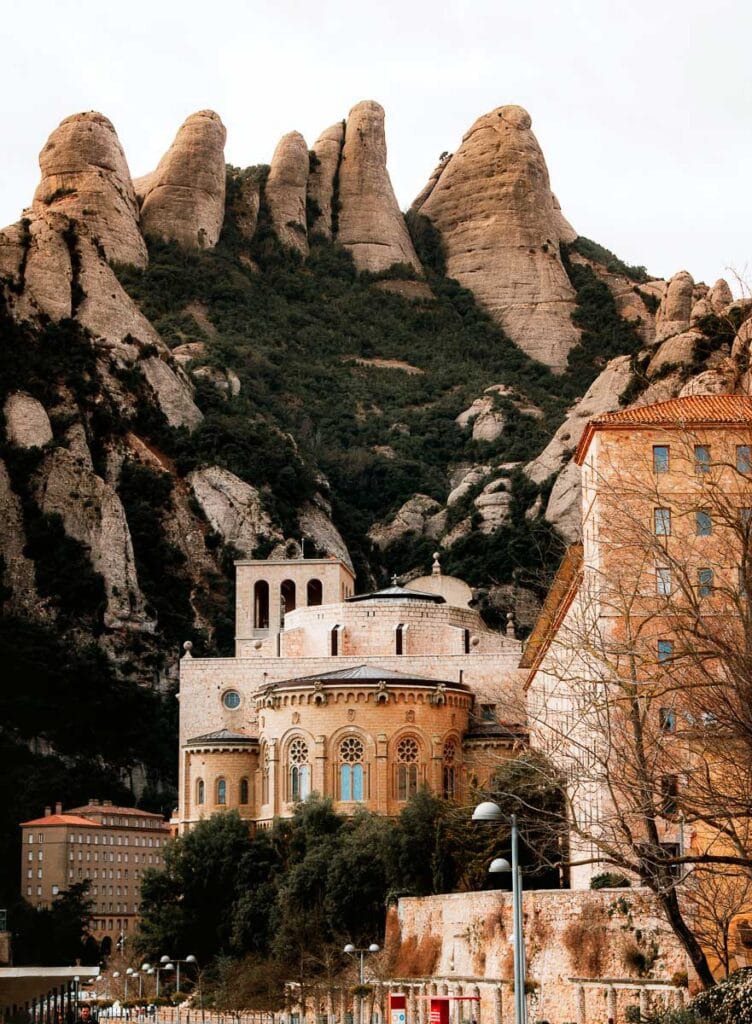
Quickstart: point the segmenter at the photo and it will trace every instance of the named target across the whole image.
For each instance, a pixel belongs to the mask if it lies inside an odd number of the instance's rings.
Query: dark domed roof
[[[394,585],[387,588],[366,594],[353,596],[346,599],[347,603],[369,601],[394,600],[424,601],[439,604],[446,603],[444,597],[438,594],[412,590]]]

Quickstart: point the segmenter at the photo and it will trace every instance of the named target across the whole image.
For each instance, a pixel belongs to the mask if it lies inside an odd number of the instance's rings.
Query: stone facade
[[[470,787],[487,780],[500,760],[511,755],[524,740],[524,707],[518,663],[522,647],[514,637],[491,631],[467,602],[472,594],[462,581],[442,576],[437,562],[433,574],[413,589],[394,587],[373,594],[355,596],[353,573],[344,562],[332,558],[273,561],[244,560],[237,563],[236,657],[221,659],[196,659],[188,648],[180,664],[180,829],[220,809],[233,808],[250,821],[266,826],[276,815],[291,815],[295,803],[313,791],[332,797],[338,810],[347,813],[361,805],[383,814],[398,814],[406,799],[422,785],[451,799],[461,799]]]

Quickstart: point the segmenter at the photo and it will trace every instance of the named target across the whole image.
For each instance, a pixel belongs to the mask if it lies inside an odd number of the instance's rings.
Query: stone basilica
[[[354,573],[342,560],[331,558],[270,561],[248,560],[236,562],[236,641],[234,658],[194,658],[188,643],[180,665],[180,769],[178,827],[181,831],[218,810],[233,809],[261,828],[292,812],[296,802],[314,792],[331,797],[337,810],[349,813],[360,807],[392,816],[423,785],[448,799],[462,800],[469,788],[485,782],[501,759],[511,756],[525,736],[521,678],[517,670],[521,651],[510,627],[505,634],[491,630],[471,606],[472,590],[461,580],[443,575],[436,558],[430,575],[372,593],[354,594]]]

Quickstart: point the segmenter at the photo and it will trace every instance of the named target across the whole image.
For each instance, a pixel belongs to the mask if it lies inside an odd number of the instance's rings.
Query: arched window
[[[268,747],[265,743],[262,750],[261,765],[261,802],[263,806],[269,802],[269,752]]]
[[[452,738],[445,742],[443,750],[443,780],[442,787],[443,797],[448,800],[455,799],[457,794],[456,790],[457,752],[456,743]]]
[[[249,783],[247,778],[241,778],[239,785],[239,803],[246,806],[249,802]]]
[[[226,805],[227,801],[227,788],[226,781],[222,776],[216,780],[216,799],[215,801],[217,805]]]
[[[200,805],[205,804],[205,785],[203,779],[198,779],[196,783],[196,803]]]
[[[340,744],[339,753],[340,768],[339,772],[340,792],[340,801],[361,801],[365,800],[364,791],[364,747],[362,741],[356,737],[352,736],[345,738]]]
[[[406,628],[404,624],[400,624],[396,627],[395,634],[395,654],[399,656],[404,655],[404,644]]]
[[[301,801],[306,799],[310,791],[310,771],[308,746],[303,738],[297,737],[290,742],[288,754],[288,776],[289,782],[288,797],[289,801]]]
[[[309,606],[320,606],[323,602],[323,589],[321,581],[317,579],[312,579],[308,581],[306,590],[307,604]]]
[[[296,586],[294,581],[288,579],[282,582],[280,589],[280,625],[284,626],[284,620],[285,614],[294,611],[296,606]]]
[[[419,746],[417,740],[412,737],[405,737],[397,743],[397,799],[404,802],[417,792],[418,786],[418,774]]]
[[[254,586],[254,628],[259,629],[267,629],[269,626],[269,586],[267,581],[263,580],[258,580]]]
[[[340,653],[340,641],[341,625],[335,625],[332,629],[330,635],[330,652],[331,656],[338,656]]]

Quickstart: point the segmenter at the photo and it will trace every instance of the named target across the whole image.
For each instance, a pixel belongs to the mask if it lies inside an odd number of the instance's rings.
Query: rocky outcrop
[[[570,461],[559,474],[551,491],[545,512],[545,518],[554,525],[567,543],[573,543],[581,538],[582,508],[581,491],[581,468],[575,463]]]
[[[242,238],[249,240],[253,238],[257,227],[260,204],[260,186],[258,181],[251,177],[243,177],[240,181],[237,194],[233,204],[236,225]]]
[[[65,214],[46,209],[28,221],[25,230],[6,229],[5,234],[13,233],[17,241],[18,267],[13,275],[15,288],[9,297],[16,316],[20,319],[36,319],[43,315],[56,320],[71,316],[72,308],[71,288],[73,279],[69,246],[63,234],[70,230],[71,222]]]
[[[690,274],[686,271],[680,271],[669,280],[666,291],[656,315],[656,340],[660,341],[666,338],[686,331],[689,325],[694,302],[694,282]]]
[[[75,221],[85,221],[92,235],[97,238],[109,260],[144,267],[147,262],[146,245],[139,229],[139,216],[135,193],[126,159],[112,123],[99,112],[85,112],[66,118],[50,136],[39,157],[42,178],[34,196],[32,210],[38,217],[47,211],[62,212]]]
[[[713,313],[717,315],[722,314],[725,310],[733,301],[733,296],[730,288],[727,282],[723,279],[718,279],[708,293],[706,298]]]
[[[431,191],[413,206],[440,229],[446,253],[447,273],[473,292],[476,298],[522,349],[558,372],[565,368],[569,350],[580,340],[569,316],[574,309],[574,291],[560,260],[559,242],[571,238],[572,230],[554,204],[545,160],[531,128],[531,118],[520,106],[502,106],[478,119],[466,134],[458,151],[444,163]]]
[[[309,154],[305,140],[299,132],[291,132],[282,137],[274,152],[265,189],[265,193],[274,229],[281,244],[299,252],[304,256],[308,254],[308,245],[306,219],[306,196],[309,168]]]
[[[144,234],[174,241],[185,249],[209,249],[215,246],[219,238],[224,217],[226,177],[224,154],[226,130],[218,114],[210,110],[203,110],[189,116],[180,128],[172,144],[153,172],[136,180],[135,185],[141,204],[141,223]]]
[[[426,495],[416,494],[403,505],[388,523],[375,523],[368,532],[368,536],[371,540],[380,550],[384,550],[396,541],[409,534],[436,536],[434,522],[434,531],[427,526],[435,516],[441,512],[441,506],[437,501]]]
[[[154,392],[158,403],[170,426],[175,427],[185,426],[190,430],[195,428],[204,417],[193,400],[190,386],[182,374],[178,374],[162,359],[157,356],[152,356],[140,361],[138,365],[144,377]]]
[[[315,213],[310,232],[319,234],[331,239],[333,231],[333,213],[338,217],[339,210],[334,212],[335,190],[344,140],[345,128],[344,122],[339,122],[324,131],[315,142],[308,181],[308,196],[314,207]]]
[[[602,372],[591,385],[582,399],[569,410],[566,418],[542,453],[525,467],[525,474],[536,483],[540,484],[554,473],[558,472],[577,446],[589,420],[602,414],[619,408],[619,397],[631,380],[630,357],[620,356],[610,361]]]
[[[280,531],[273,527],[271,520],[264,507],[260,492],[230,472],[218,466],[213,466],[191,472],[187,478],[194,495],[212,528],[221,535],[225,543],[233,544],[245,558],[251,558],[261,540],[282,538]]]
[[[42,404],[36,399],[25,393],[17,392],[8,396],[3,409],[7,436],[10,443],[22,448],[42,447],[51,440],[53,436],[49,418]]]
[[[298,522],[302,536],[311,540],[318,550],[339,558],[349,567],[354,569],[349,551],[341,535],[331,520],[331,507],[321,494],[317,493],[312,501],[305,501],[298,511]]]
[[[26,540],[21,503],[14,491],[4,462],[0,459],[0,557],[3,563],[3,570],[0,576],[0,585],[9,588],[11,607],[16,611],[40,613],[41,609],[36,591],[34,565],[24,554]]]
[[[692,363],[696,347],[702,336],[698,331],[687,330],[679,334],[671,336],[661,343],[651,360],[646,371],[647,378],[651,378],[660,372],[665,373],[668,367],[688,365]]]
[[[396,199],[386,165],[386,148],[383,107],[372,101],[363,101],[352,108],[347,119],[338,180],[340,208],[338,226],[338,240],[351,251],[358,270],[378,272],[398,263],[407,263],[417,271],[421,269]]]
[[[517,399],[514,389],[502,384],[494,384],[486,388],[482,396],[474,400],[472,404],[455,418],[455,423],[462,429],[472,425],[472,439],[491,442],[497,440],[504,431],[506,420],[503,410],[498,406],[495,396],[508,399],[514,407],[524,414],[539,418],[543,415],[542,410],[528,401]]]
[[[505,478],[500,478],[489,483],[474,500],[473,504],[482,517],[479,526],[480,532],[487,534],[493,533],[509,520],[512,499],[509,480]]]
[[[115,490],[83,465],[66,449],[56,448],[47,456],[34,480],[35,497],[43,513],[61,515],[66,533],[88,548],[93,568],[103,576],[107,602],[103,623],[109,628],[153,628],[146,615],[137,576],[131,538],[123,507]]]

